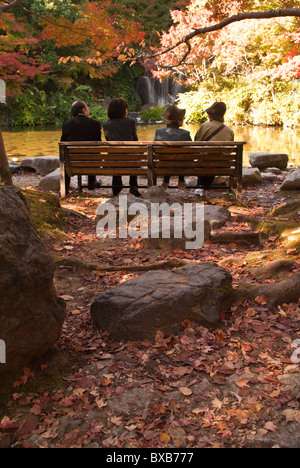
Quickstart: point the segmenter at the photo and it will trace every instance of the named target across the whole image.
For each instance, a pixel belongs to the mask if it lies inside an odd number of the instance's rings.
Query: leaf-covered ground
[[[242,298],[234,303],[231,310],[223,314],[220,328],[209,329],[187,321],[182,324],[182,331],[176,336],[164,336],[158,331],[155,342],[116,342],[106,333],[94,328],[90,315],[90,306],[97,295],[141,273],[126,271],[126,267],[136,265],[151,265],[171,256],[190,260],[220,263],[232,274],[234,288],[245,283],[269,284],[299,272],[300,264],[297,248],[287,248],[278,234],[270,231],[263,238],[264,246],[236,242],[220,244],[207,243],[199,250],[166,252],[145,250],[139,240],[97,239],[95,229],[95,213],[102,191],[98,190],[97,195],[70,198],[62,203],[67,218],[66,235],[51,234],[45,246],[55,258],[77,258],[89,263],[122,266],[125,270],[110,272],[63,266],[57,269],[55,279],[57,294],[65,299],[67,306],[67,315],[60,341],[42,360],[9,381],[0,384],[0,447],[30,448],[35,447],[55,448],[64,447],[135,448],[300,447],[300,419],[299,396],[300,372],[296,350],[292,345],[299,337],[300,308],[298,301],[269,308],[265,296],[258,297],[251,301]],[[250,230],[245,218],[262,218],[270,209],[288,200],[283,196],[279,198],[271,185],[245,190],[244,195],[244,207],[237,207],[230,198],[211,197],[209,203],[222,203],[230,209],[232,218],[223,229],[237,231]],[[264,251],[266,259],[255,258],[255,266],[261,266],[273,258],[272,253],[280,252],[284,257],[293,259],[293,266],[283,273],[255,278],[244,259]]]

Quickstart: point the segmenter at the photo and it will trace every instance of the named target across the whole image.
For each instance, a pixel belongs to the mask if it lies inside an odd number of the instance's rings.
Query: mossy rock
[[[66,219],[64,211],[61,207],[59,199],[54,195],[52,194],[29,189],[25,189],[21,191],[28,201],[31,214],[35,222],[35,227],[39,234],[46,237],[52,234],[56,235],[60,234],[64,234],[66,223]]]
[[[269,235],[277,235],[283,242],[286,247],[299,246],[300,244],[300,235],[298,232],[300,228],[300,200],[293,200],[284,204],[283,204],[268,211],[264,219],[256,223],[256,229],[258,229],[262,232]]]
[[[281,248],[279,249],[260,251],[261,250],[248,253],[243,259],[245,265],[253,266],[259,266],[263,264],[268,261],[283,260],[287,260],[298,259],[299,255],[295,253],[295,255],[288,254],[288,248]]]
[[[259,223],[257,229],[262,232],[269,235],[275,235],[282,236],[283,233],[292,230],[296,229],[300,227],[300,222],[296,222],[292,220],[267,219],[265,219],[265,220]]]
[[[300,200],[293,200],[291,201],[283,204],[268,211],[267,216],[270,217],[282,217],[291,219],[295,219],[300,218],[299,211],[300,213]]]
[[[296,227],[290,228],[286,230],[281,233],[281,238],[285,247],[291,248],[295,248],[300,250],[300,223],[298,223]]]

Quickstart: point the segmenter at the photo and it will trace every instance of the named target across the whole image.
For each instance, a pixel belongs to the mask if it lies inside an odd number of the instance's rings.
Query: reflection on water
[[[290,164],[296,166],[300,165],[300,129],[285,129],[277,127],[250,127],[239,126],[234,127],[235,141],[245,141],[244,154],[244,165],[248,165],[248,152],[285,153],[289,155]],[[61,137],[61,129],[53,128],[41,129],[3,131],[3,135],[6,149],[9,158],[17,162],[21,160],[25,157],[34,157],[41,156],[58,155],[58,143]],[[157,125],[138,125],[138,136],[140,141],[149,141],[153,140],[156,129],[164,126],[163,124]],[[189,130],[193,139],[199,127],[199,124],[186,124],[183,128]]]

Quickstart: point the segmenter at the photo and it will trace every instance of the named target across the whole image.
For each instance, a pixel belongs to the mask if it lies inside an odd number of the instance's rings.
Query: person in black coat
[[[108,120],[103,125],[104,134],[107,141],[138,141],[136,126],[136,121],[127,116],[128,110],[128,103],[123,99],[119,98],[115,98],[110,101],[108,108]],[[117,195],[123,189],[122,176],[113,176],[112,181],[112,185],[113,195]],[[130,193],[137,197],[142,197],[138,189],[138,185],[137,176],[130,176]]]
[[[179,109],[176,105],[171,105],[165,110],[164,114],[167,124],[166,128],[156,130],[154,141],[192,141],[189,131],[180,128],[183,124],[184,118],[186,111],[185,109]],[[184,188],[185,184],[184,180],[184,176],[179,176],[178,184],[178,188]],[[167,188],[170,180],[170,176],[164,176],[162,187]]]
[[[61,141],[65,142],[72,141],[101,141],[101,124],[96,120],[89,118],[89,109],[87,105],[84,101],[78,100],[72,104],[71,111],[74,118],[63,124],[62,131]],[[93,190],[100,187],[102,185],[97,182],[95,176],[88,176],[88,189]],[[66,175],[66,182],[67,194],[69,190],[70,177]]]

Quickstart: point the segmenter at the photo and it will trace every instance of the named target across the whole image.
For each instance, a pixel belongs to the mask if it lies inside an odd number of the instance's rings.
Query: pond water
[[[245,141],[243,165],[248,166],[248,152],[264,152],[271,153],[276,152],[288,154],[290,165],[296,166],[300,165],[300,129],[294,129],[275,127],[259,127],[237,126],[232,128],[234,129],[236,141]],[[18,162],[27,157],[33,157],[54,155],[58,155],[58,143],[61,137],[61,129],[57,128],[36,129],[8,130],[2,131],[6,149],[9,159]],[[153,125],[138,125],[138,136],[140,141],[149,141],[153,140],[156,129],[164,127],[163,123]],[[193,139],[200,124],[185,124],[183,128],[189,130]]]

